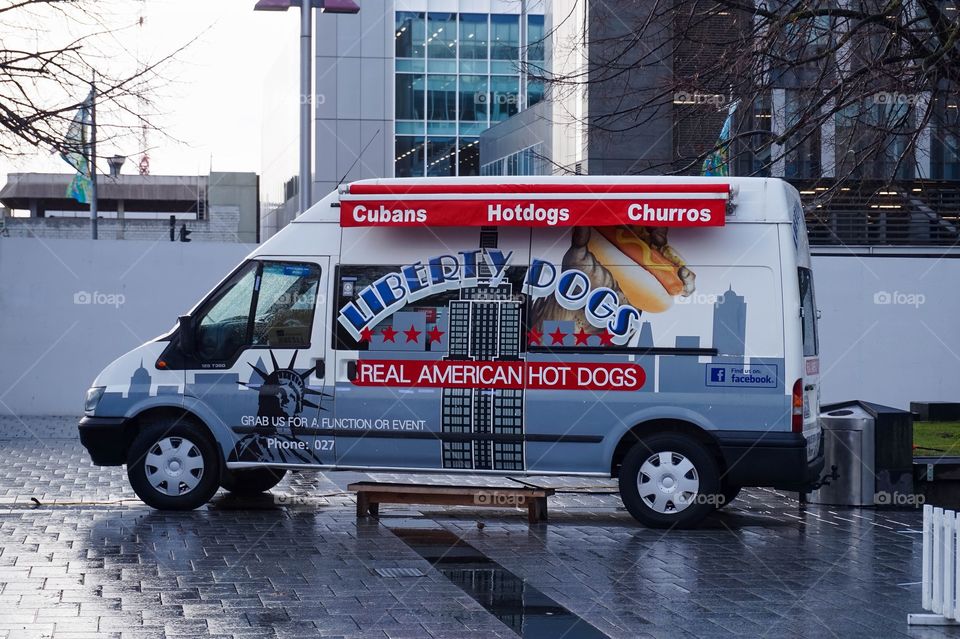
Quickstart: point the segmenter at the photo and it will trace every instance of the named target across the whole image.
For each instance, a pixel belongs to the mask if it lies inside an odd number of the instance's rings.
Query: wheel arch
[[[645,436],[661,433],[678,433],[683,434],[703,444],[716,460],[722,475],[725,471],[725,463],[718,442],[711,432],[691,421],[679,418],[657,418],[640,421],[626,431],[620,438],[614,448],[610,463],[610,469],[611,477],[615,478],[619,476],[619,471],[624,459],[631,448]]]
[[[143,409],[128,418],[129,427],[125,429],[125,450],[129,452],[129,447],[140,432],[149,424],[164,421],[168,422],[172,425],[180,423],[188,423],[199,427],[206,437],[223,453],[223,448],[208,423],[195,412],[181,406],[169,405],[155,405]]]

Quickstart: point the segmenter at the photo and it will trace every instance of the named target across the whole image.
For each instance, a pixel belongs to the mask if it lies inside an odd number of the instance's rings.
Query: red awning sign
[[[341,226],[509,226],[532,227],[605,226],[628,225],[690,227],[722,226],[725,221],[726,205],[730,195],[730,185],[711,183],[707,184],[452,184],[353,184],[341,197]]]

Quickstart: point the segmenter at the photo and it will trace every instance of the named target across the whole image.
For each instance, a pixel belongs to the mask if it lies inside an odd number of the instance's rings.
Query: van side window
[[[336,269],[337,302],[333,307],[333,347],[338,350],[417,352],[441,353],[446,359],[515,359],[526,349],[522,331],[526,313],[526,296],[520,293],[526,267],[507,267],[506,276],[497,286],[491,286],[482,274],[464,285],[456,276],[464,270],[463,263],[446,265],[449,281],[434,282],[426,268],[405,269],[403,265],[343,265]],[[383,294],[401,296],[399,303],[388,304]],[[346,328],[352,326],[356,335]]]
[[[309,346],[320,273],[317,264],[251,261],[235,274],[201,311],[195,320],[197,328],[197,354],[202,361],[222,362],[231,360],[245,347],[302,348]]]
[[[253,323],[252,345],[257,346],[267,346],[273,348],[299,348],[309,346],[320,273],[316,265],[307,264],[269,263],[263,265]]]
[[[816,310],[812,272],[809,268],[798,267],[799,289],[802,317],[801,322],[804,357],[812,357],[818,355],[818,343]]]
[[[208,361],[222,361],[230,359],[248,342],[247,336],[251,304],[253,299],[258,267],[257,263],[251,261],[240,271],[236,273],[216,295],[212,304],[203,313],[196,323],[197,329],[196,341],[197,352],[201,359]]]

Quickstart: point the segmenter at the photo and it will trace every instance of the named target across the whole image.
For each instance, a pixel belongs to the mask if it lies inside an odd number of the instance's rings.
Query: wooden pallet
[[[486,507],[519,508],[527,507],[529,524],[547,522],[547,498],[556,492],[551,488],[467,486],[373,482],[357,482],[349,485],[347,489],[357,493],[357,517],[378,516],[380,503],[406,504],[459,505]]]

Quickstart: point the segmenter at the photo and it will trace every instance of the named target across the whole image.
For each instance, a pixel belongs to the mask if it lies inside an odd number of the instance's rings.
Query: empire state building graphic
[[[444,388],[442,394],[441,426],[444,436],[442,454],[443,468],[456,469],[499,470],[522,470],[524,466],[523,444],[524,420],[523,411],[524,391],[520,389]],[[448,360],[505,361],[520,359],[521,329],[521,302],[513,297],[512,283],[507,282],[491,286],[489,268],[483,265],[480,269],[478,286],[461,289],[459,298],[449,303],[449,341]],[[481,230],[481,248],[496,247],[496,230]]]

